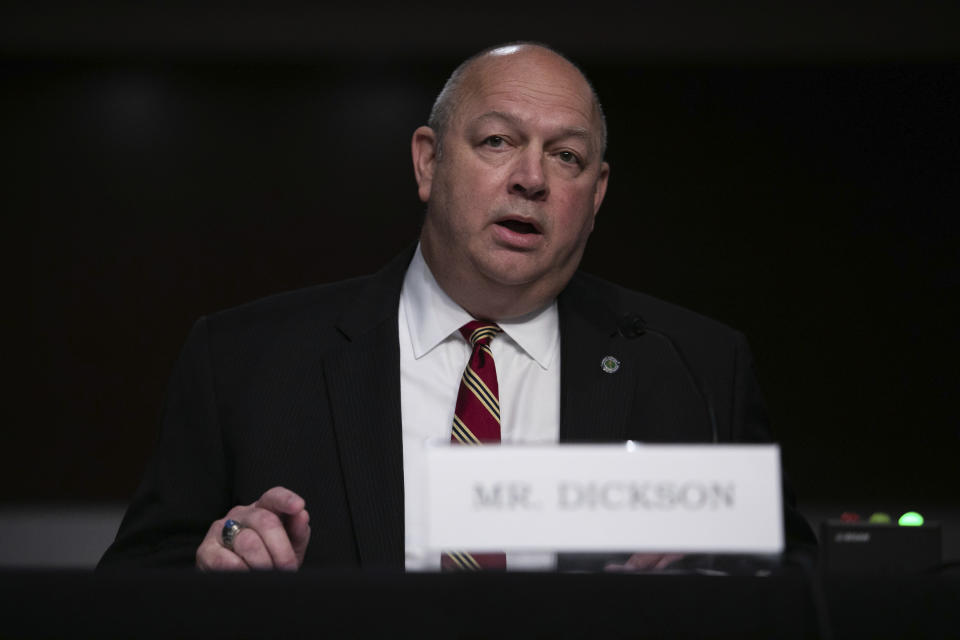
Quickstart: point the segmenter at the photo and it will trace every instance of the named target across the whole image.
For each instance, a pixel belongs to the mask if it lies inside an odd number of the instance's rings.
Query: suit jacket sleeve
[[[212,521],[228,511],[227,468],[218,418],[208,340],[207,321],[202,317],[193,327],[173,372],[164,404],[158,441],[141,483],[123,520],[115,540],[101,560],[98,568],[193,566],[195,559],[195,552]]]

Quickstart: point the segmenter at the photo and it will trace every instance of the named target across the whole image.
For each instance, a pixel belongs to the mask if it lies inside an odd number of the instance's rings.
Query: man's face
[[[457,286],[467,286],[478,279],[486,284],[539,292],[546,301],[561,291],[578,265],[606,189],[608,166],[601,160],[600,121],[588,85],[571,65],[552,53],[536,48],[506,55],[491,55],[475,64],[464,79],[456,107],[443,140],[442,153],[418,171],[419,194],[429,204],[421,239],[425,255],[435,273],[438,269]]]

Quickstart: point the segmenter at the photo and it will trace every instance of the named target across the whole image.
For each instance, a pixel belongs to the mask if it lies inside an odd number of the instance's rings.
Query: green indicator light
[[[903,514],[897,523],[901,526],[922,526],[924,521],[922,516],[916,512],[911,511]]]
[[[876,512],[871,515],[869,519],[869,523],[878,524],[892,524],[892,519],[889,514],[882,512]]]

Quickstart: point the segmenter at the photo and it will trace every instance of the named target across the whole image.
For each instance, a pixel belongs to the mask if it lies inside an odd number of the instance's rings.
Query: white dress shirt
[[[441,289],[426,263],[418,246],[403,283],[398,314],[400,357],[405,523],[406,570],[439,570],[440,555],[425,550],[426,534],[424,448],[426,441],[449,442],[461,376],[473,349],[459,332],[459,327],[474,319]],[[501,440],[505,443],[557,443],[559,438],[560,392],[560,338],[556,301],[545,308],[513,321],[497,323],[504,330],[490,344],[497,371],[501,417]],[[507,553],[507,569],[546,569],[555,566],[553,553]]]

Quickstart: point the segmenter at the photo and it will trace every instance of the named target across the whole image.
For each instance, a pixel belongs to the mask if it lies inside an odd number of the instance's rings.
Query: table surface
[[[401,635],[410,630],[420,637],[652,637],[838,637],[941,637],[960,634],[960,578],[953,576],[852,577],[823,579],[799,570],[783,570],[764,576],[677,574],[422,574],[346,572],[227,574],[206,575],[185,571],[96,574],[89,572],[0,571],[0,636],[18,638],[53,637],[269,637]]]

